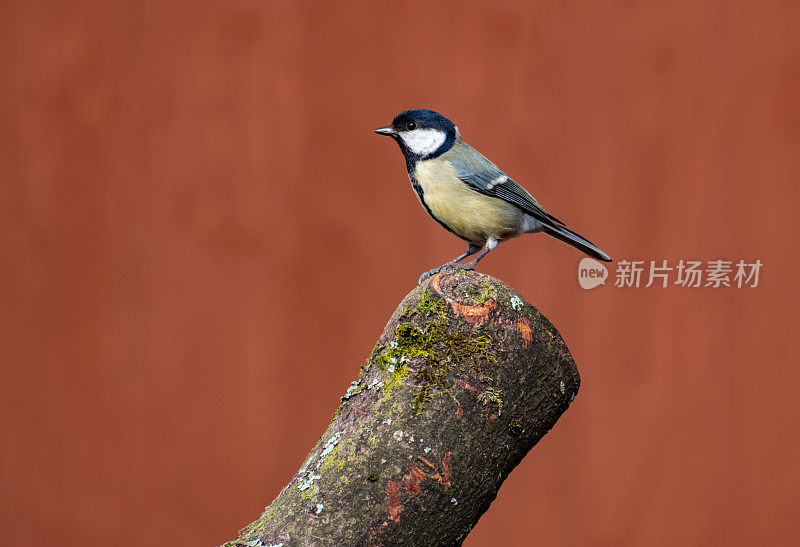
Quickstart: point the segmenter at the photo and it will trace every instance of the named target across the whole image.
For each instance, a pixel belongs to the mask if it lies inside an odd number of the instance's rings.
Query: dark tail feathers
[[[608,262],[612,261],[611,257],[592,243],[578,234],[562,226],[554,225],[544,226],[544,232],[580,250],[590,256],[599,260]]]

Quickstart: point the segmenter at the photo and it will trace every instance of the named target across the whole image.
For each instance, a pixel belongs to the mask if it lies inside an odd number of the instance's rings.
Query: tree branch
[[[229,546],[296,545],[459,545],[495,498],[504,479],[567,408],[579,389],[579,374],[565,343],[549,321],[499,280],[474,272],[458,271],[436,275],[412,291],[395,311],[356,382],[351,385],[329,427],[292,480],[257,520],[244,529]]]

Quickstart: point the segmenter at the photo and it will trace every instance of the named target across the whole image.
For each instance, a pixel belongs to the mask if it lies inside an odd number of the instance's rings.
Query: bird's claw
[[[435,268],[427,271],[421,274],[418,280],[418,284],[422,284],[424,280],[425,280],[429,277],[437,273],[441,270],[441,267],[437,268]]]
[[[440,272],[441,271],[449,270],[468,269],[473,269],[460,264],[445,264],[445,265],[429,270],[425,272],[420,276],[418,280],[418,284],[422,284],[422,282],[431,276]]]

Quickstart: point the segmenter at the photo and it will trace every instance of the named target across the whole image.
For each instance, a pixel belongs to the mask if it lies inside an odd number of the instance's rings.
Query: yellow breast
[[[449,161],[438,158],[417,162],[413,176],[422,189],[422,199],[433,216],[456,234],[470,241],[481,245],[490,237],[500,240],[519,235],[525,214],[515,206],[498,198],[484,195],[470,188],[458,178],[457,174]]]

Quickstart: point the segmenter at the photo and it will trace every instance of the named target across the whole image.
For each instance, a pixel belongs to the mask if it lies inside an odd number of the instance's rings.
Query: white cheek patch
[[[446,134],[440,130],[432,129],[417,129],[412,131],[405,131],[400,133],[401,138],[409,149],[415,154],[421,156],[425,156],[434,152],[446,141]]]

